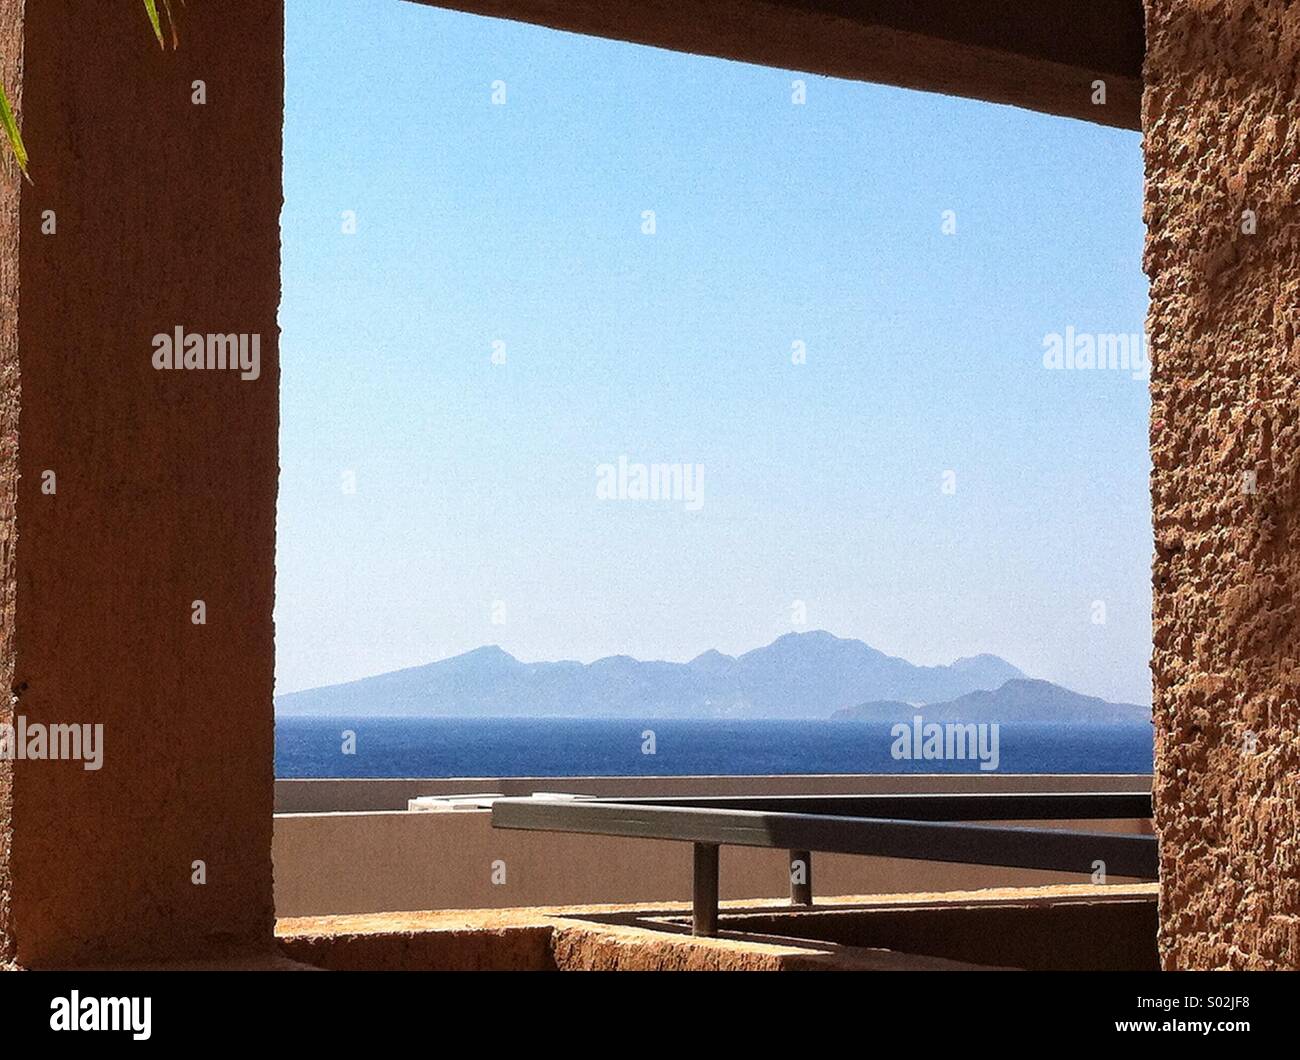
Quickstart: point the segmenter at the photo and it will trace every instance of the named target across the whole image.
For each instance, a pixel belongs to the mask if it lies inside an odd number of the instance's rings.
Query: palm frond
[[[155,0],[143,0],[144,5],[152,27],[155,36],[161,48],[166,47],[161,25],[158,9]]]
[[[19,166],[25,178],[31,183],[31,178],[28,169],[28,155],[6,94],[0,85],[0,121]]]
[[[171,0],[162,0],[162,12],[160,16],[157,0],[143,0],[149,20],[155,36],[161,48],[165,50],[166,46],[163,29],[164,20],[170,33],[172,49],[179,48],[179,40],[176,19],[171,4]]]

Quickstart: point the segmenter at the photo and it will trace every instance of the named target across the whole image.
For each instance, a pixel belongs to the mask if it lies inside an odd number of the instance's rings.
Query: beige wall
[[[687,900],[690,896],[691,845],[624,838],[492,829],[489,812],[415,813],[392,811],[276,814],[274,836],[276,914],[280,917],[415,910]],[[402,795],[487,791],[575,790],[600,795],[698,794],[955,790],[1148,790],[1150,778],[1140,777],[862,777],[638,778],[516,779],[512,781],[291,781],[294,800],[305,803],[315,787],[319,802],[365,802]],[[814,854],[814,888],[821,896],[983,888],[991,886],[1089,882],[1086,875],[822,854]],[[782,897],[790,893],[785,851],[724,847],[721,856],[721,891],[724,898]],[[1151,831],[1148,822],[1050,822],[1090,830]],[[504,862],[506,883],[492,883],[493,863]]]

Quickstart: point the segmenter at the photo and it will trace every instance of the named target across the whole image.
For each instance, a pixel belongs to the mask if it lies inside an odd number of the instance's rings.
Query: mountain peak
[[[954,668],[964,668],[989,662],[997,662],[1001,663],[1006,661],[997,656],[989,653],[979,653],[974,655],[961,657],[954,660],[950,665]]]
[[[846,639],[838,637],[826,630],[818,629],[803,631],[792,631],[777,637],[773,644],[800,642],[808,643],[817,642],[827,643],[834,642],[842,642]]]
[[[736,659],[715,649],[708,649],[691,660],[688,665],[694,670],[699,670],[711,672],[716,672],[727,669],[735,663]]]
[[[516,663],[517,659],[498,645],[493,644],[480,647],[453,657],[448,662],[462,661]]]
[[[991,654],[983,653],[956,659],[948,668],[952,672],[969,677],[985,688],[999,688],[1010,680],[1030,680],[1022,671],[1001,657]]]
[[[764,653],[775,653],[785,655],[793,653],[815,653],[822,656],[839,651],[859,651],[875,654],[881,654],[860,640],[839,637],[825,630],[794,631],[781,635],[767,645],[753,650],[740,657],[742,659],[759,656]]]

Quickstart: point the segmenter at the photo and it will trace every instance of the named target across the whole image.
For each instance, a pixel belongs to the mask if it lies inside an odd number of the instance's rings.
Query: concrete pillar
[[[0,77],[20,110],[34,184],[21,183],[12,164],[0,177],[0,665],[12,696],[0,697],[3,722],[103,725],[103,768],[86,770],[82,761],[0,760],[0,960],[34,967],[170,959],[269,949],[272,937],[273,661],[274,526],[277,481],[279,242],[283,60],[283,0],[177,4],[179,49],[160,50],[141,3],[0,0]],[[244,334],[260,343],[257,379],[229,369],[157,370],[155,335]]]
[[[1300,778],[1300,291],[1300,95],[1300,8],[1283,0],[1148,0],[1143,126],[1146,157],[1146,269],[1151,281],[1153,515],[1156,543],[1154,566],[1154,658],[1157,737],[1155,795],[1162,867],[1160,955],[1166,968],[1300,968],[1300,846],[1296,805]]]

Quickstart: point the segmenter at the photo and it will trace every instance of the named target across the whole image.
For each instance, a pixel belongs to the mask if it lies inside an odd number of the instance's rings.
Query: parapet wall
[[[1150,791],[1148,775],[910,774],[906,775],[596,777],[277,781],[274,851],[276,912],[279,918],[437,909],[468,909],[688,900],[691,894],[692,854],[689,843],[605,836],[494,829],[486,811],[404,812],[408,798],[489,792],[523,797],[536,792],[565,792],[625,798],[683,795],[868,794],[915,792]],[[815,894],[876,894],[1089,882],[1089,874],[814,853],[812,875]],[[767,848],[723,847],[720,887],[724,898],[775,898],[790,895],[788,853]],[[1041,822],[1042,826],[1151,834],[1151,821]],[[1130,882],[1113,876],[1108,886]]]

